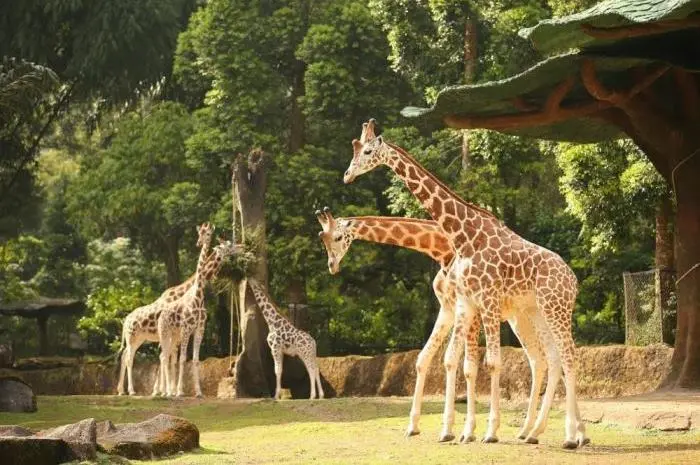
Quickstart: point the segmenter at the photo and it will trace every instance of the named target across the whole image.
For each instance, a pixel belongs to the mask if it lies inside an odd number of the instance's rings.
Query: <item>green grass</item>
[[[438,464],[491,463],[584,464],[588,463],[655,464],[700,463],[700,431],[673,433],[640,430],[603,424],[587,425],[592,444],[576,451],[565,451],[560,448],[563,437],[563,414],[553,410],[547,430],[536,447],[514,440],[522,415],[521,411],[503,411],[499,444],[476,443],[465,445],[438,444],[436,440],[440,427],[442,402],[425,401],[421,426],[422,434],[409,439],[402,438],[410,407],[410,398],[346,398],[317,401],[300,400],[276,402],[268,400],[246,401],[179,399],[173,400],[103,396],[38,397],[39,412],[32,414],[0,413],[0,424],[17,424],[36,429],[60,425],[86,418],[109,419],[116,423],[139,421],[164,412],[184,417],[196,423],[201,433],[201,450],[156,462],[160,464],[309,464]],[[479,405],[478,430],[482,434],[486,426],[486,407]],[[460,434],[465,405],[459,403],[455,433]]]

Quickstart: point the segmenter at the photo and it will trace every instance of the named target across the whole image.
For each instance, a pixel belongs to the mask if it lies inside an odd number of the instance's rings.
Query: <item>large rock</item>
[[[13,425],[0,425],[0,437],[25,437],[32,436],[35,434],[30,430],[21,426]]]
[[[41,438],[33,436],[29,437],[0,437],[0,463],[4,465],[55,465],[72,460],[72,454],[63,440],[52,438]]]
[[[61,439],[65,441],[73,456],[70,460],[92,460],[96,458],[97,448],[97,433],[96,422],[94,418],[89,418],[73,424],[64,425],[56,428],[42,431],[36,434],[39,437]]]
[[[35,412],[37,409],[36,398],[31,387],[26,383],[20,379],[15,377],[0,378],[0,411],[17,412]]]
[[[193,449],[199,447],[199,431],[194,424],[185,419],[165,414],[160,414],[148,420],[138,423],[122,424],[114,425],[109,422],[101,422],[97,427],[97,442],[106,452],[133,459],[151,459]]]

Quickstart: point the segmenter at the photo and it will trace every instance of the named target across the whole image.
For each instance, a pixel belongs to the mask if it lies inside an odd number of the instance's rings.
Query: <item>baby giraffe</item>
[[[297,356],[302,360],[308,372],[310,380],[310,399],[316,398],[316,386],[318,386],[318,398],[323,400],[324,396],[316,355],[316,342],[310,334],[295,327],[279,312],[261,284],[251,279],[249,284],[269,329],[267,341],[273,356],[276,381],[275,399],[279,401],[281,392],[281,383],[284,355]]]

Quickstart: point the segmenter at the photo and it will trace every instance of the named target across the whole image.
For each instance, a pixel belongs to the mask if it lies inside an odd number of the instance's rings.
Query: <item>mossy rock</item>
[[[62,439],[49,438],[27,437],[0,437],[0,462],[4,465],[23,465],[27,464],[36,465],[53,465],[65,462],[72,459],[72,455],[66,443]]]

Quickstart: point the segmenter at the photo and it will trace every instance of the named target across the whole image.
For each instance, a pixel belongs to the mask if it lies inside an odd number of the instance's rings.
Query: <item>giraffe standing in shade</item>
[[[447,350],[448,382],[454,385],[457,359],[456,341],[466,329],[471,327],[475,318],[480,316],[486,337],[486,355],[485,364],[491,375],[491,401],[488,428],[483,442],[498,442],[497,431],[500,425],[499,380],[501,366],[500,347],[500,321],[510,319],[517,308],[534,315],[536,308],[542,314],[554,342],[554,347],[544,346],[548,353],[556,352],[559,357],[549,356],[548,361],[556,363],[558,359],[563,369],[566,392],[566,412],[564,448],[572,449],[586,443],[585,426],[579,417],[576,393],[575,347],[571,331],[571,317],[577,292],[577,280],[572,271],[557,254],[521,238],[501,222],[489,211],[464,201],[430,173],[400,147],[386,142],[374,133],[374,119],[364,124],[361,139],[353,141],[353,158],[344,176],[344,183],[350,183],[359,175],[382,165],[387,165],[404,183],[437,223],[456,251],[456,256],[447,275],[456,283],[456,325]],[[526,437],[526,442],[535,443],[545,427],[554,392],[543,400],[543,406],[533,428]],[[468,405],[467,419],[462,438],[473,438],[475,410]],[[557,384],[559,375],[550,363],[549,381]],[[556,378],[552,380],[552,372],[556,373]]]
[[[323,211],[316,211],[317,218],[324,230],[319,233],[327,252],[329,272],[334,275],[338,272],[340,263],[355,239],[394,245],[416,250],[429,256],[442,266],[433,281],[434,292],[440,304],[440,309],[432,332],[416,361],[417,374],[409,425],[406,431],[406,437],[418,434],[423,391],[428,369],[454,322],[455,286],[446,276],[455,254],[448,240],[434,221],[406,218],[368,216],[364,217],[333,218],[329,208],[325,207]],[[546,367],[545,353],[530,315],[517,311],[509,322],[522,345],[531,367],[531,389],[526,418],[519,434],[522,440],[533,426]],[[465,351],[464,370],[467,382],[467,402],[475,402],[475,388],[478,365],[478,343],[479,321],[474,319],[472,326],[466,329],[466,340],[457,340],[459,352],[462,345],[466,341]],[[442,435],[441,440],[446,441],[454,439],[451,429]],[[445,405],[446,415],[454,411],[454,405]],[[548,385],[546,389],[554,389],[555,385]],[[464,442],[475,438],[462,438]]]
[[[183,395],[183,378],[188,344],[190,336],[194,336],[192,369],[193,373],[193,381],[196,397],[202,397],[199,379],[199,351],[207,318],[206,309],[204,305],[204,288],[208,280],[212,279],[219,270],[224,259],[233,254],[238,248],[229,241],[220,240],[220,244],[215,247],[210,257],[206,257],[203,247],[199,257],[193,284],[181,298],[173,302],[160,304],[160,314],[157,325],[158,333],[161,347],[160,366],[162,381],[167,390],[166,396],[175,395],[179,397]],[[168,362],[175,355],[179,345],[180,349],[179,370],[176,392],[174,386],[174,372]]]
[[[123,388],[125,373],[128,374],[128,395],[135,395],[132,372],[135,353],[144,342],[158,342],[157,322],[160,315],[160,307],[157,303],[171,303],[182,297],[193,284],[195,275],[191,275],[186,281],[163,292],[155,302],[135,309],[125,317],[123,324],[120,349],[121,359],[120,375],[117,388],[119,396],[124,394]],[[214,227],[207,222],[197,227],[198,238],[196,246],[207,252],[210,246],[214,231]],[[152,396],[161,392],[161,378],[162,372],[157,373]],[[172,359],[171,363],[176,362]]]
[[[320,372],[317,361],[316,342],[310,334],[297,328],[278,311],[275,305],[261,284],[255,280],[251,279],[249,284],[259,307],[268,326],[269,330],[267,341],[271,351],[274,362],[274,368],[276,379],[275,399],[279,401],[281,393],[281,381],[283,369],[283,355],[297,356],[301,359],[307,370],[310,380],[310,399],[315,399],[318,386],[318,398],[323,400],[324,394],[320,377]]]

